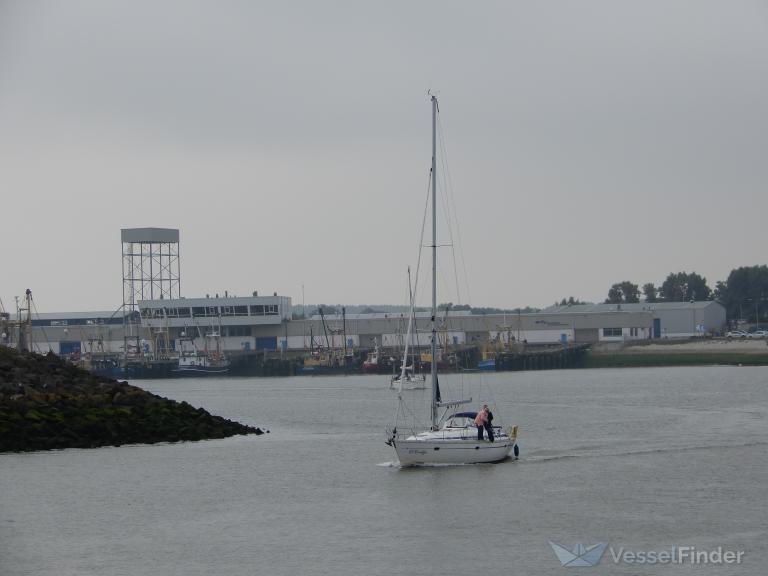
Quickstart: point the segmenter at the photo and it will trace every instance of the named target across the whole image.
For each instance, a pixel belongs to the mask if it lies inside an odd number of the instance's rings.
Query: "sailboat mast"
[[[411,287],[410,265],[408,271],[409,297],[409,317],[404,344],[403,360],[401,366],[401,374],[398,386],[398,392],[402,392],[402,386],[406,379],[408,362],[409,345],[411,340],[412,328],[414,321],[414,296]],[[415,367],[415,360],[414,362],[414,369]]]
[[[431,417],[433,430],[437,425],[437,333],[436,328],[437,306],[437,226],[436,191],[437,187],[436,164],[437,137],[436,130],[438,105],[436,96],[431,94],[432,110],[432,165],[431,169],[432,183],[432,310],[431,319],[432,325],[431,330],[432,334],[431,349],[431,376],[432,392]]]

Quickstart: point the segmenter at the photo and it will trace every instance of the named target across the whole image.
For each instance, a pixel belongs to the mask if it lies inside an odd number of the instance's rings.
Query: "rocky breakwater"
[[[203,409],[157,396],[127,383],[97,376],[66,363],[53,354],[44,356],[19,352],[0,346],[0,452],[115,446],[132,443],[150,443],[223,438],[240,434],[262,434],[263,430],[212,415]]]

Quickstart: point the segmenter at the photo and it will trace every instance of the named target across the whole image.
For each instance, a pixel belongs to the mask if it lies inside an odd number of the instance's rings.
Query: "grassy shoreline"
[[[740,352],[716,352],[712,351],[684,352],[665,352],[659,351],[638,353],[622,351],[612,352],[598,352],[588,351],[583,358],[583,368],[646,367],[689,366],[723,365],[743,366],[759,366],[768,365],[768,353]]]

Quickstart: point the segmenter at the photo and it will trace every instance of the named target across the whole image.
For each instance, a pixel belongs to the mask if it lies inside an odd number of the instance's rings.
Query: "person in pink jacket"
[[[487,413],[481,409],[477,414],[475,418],[474,422],[477,428],[477,440],[484,440],[484,433],[485,425],[487,421]]]
[[[494,442],[494,432],[492,423],[493,419],[493,414],[486,403],[483,407],[483,411],[486,416],[484,426],[487,433],[488,438],[489,442]]]

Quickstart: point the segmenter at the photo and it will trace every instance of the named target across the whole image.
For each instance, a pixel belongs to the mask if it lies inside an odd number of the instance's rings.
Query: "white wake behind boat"
[[[417,431],[412,427],[406,431],[398,430],[397,425],[389,431],[386,443],[393,447],[401,466],[421,465],[493,463],[504,460],[512,455],[516,458],[519,454],[517,439],[517,425],[506,429],[494,425],[494,440],[478,439],[478,432],[474,422],[477,412],[457,411],[458,407],[472,402],[472,398],[454,401],[442,401],[437,372],[437,297],[436,293],[437,273],[437,221],[436,198],[437,180],[436,175],[437,123],[438,105],[436,97],[432,94],[432,156],[431,179],[432,235],[432,294],[431,365],[431,395],[430,410],[431,424],[427,430]],[[407,370],[404,362],[398,385],[398,399],[401,410],[406,402],[402,392],[402,386],[407,377]],[[407,339],[404,360],[407,356]],[[409,320],[409,335],[411,329]]]

